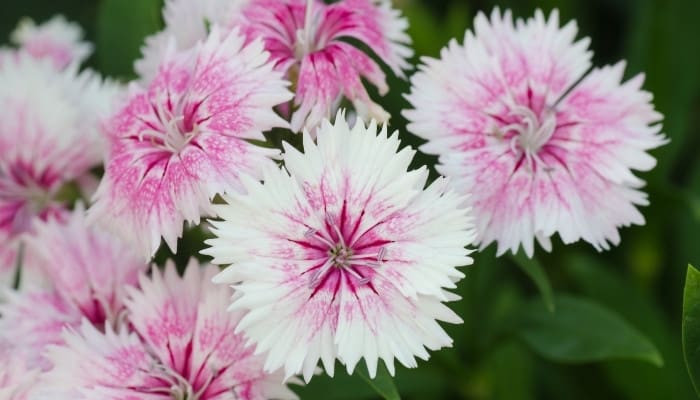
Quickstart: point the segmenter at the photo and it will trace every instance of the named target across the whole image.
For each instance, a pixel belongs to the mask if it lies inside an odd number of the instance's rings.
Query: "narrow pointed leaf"
[[[688,264],[684,294],[683,305],[682,336],[683,350],[688,372],[694,387],[700,397],[700,272],[692,266]]]

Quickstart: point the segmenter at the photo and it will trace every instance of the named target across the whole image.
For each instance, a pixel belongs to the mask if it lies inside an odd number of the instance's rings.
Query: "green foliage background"
[[[585,244],[566,246],[556,242],[552,255],[538,251],[539,264],[550,278],[557,310],[552,314],[539,302],[538,288],[523,271],[536,274],[536,267],[524,265],[519,258],[506,257],[495,259],[493,246],[475,255],[475,265],[466,269],[467,278],[458,285],[463,300],[452,305],[465,321],[464,325],[447,327],[455,342],[454,348],[433,353],[431,360],[410,371],[400,367],[394,381],[403,399],[453,398],[507,400],[548,399],[689,399],[696,398],[683,361],[681,342],[681,318],[684,280],[687,264],[700,264],[700,105],[700,0],[564,0],[442,1],[394,0],[410,19],[410,32],[418,55],[436,56],[452,36],[460,41],[478,10],[489,12],[494,5],[513,9],[517,16],[529,16],[538,6],[546,11],[559,7],[562,21],[577,19],[581,37],[590,35],[597,65],[627,60],[627,78],[644,71],[647,77],[645,88],[654,93],[656,107],[665,115],[664,128],[672,143],[654,152],[659,166],[652,172],[641,175],[647,180],[651,205],[643,209],[648,225],[623,229],[621,246],[601,254]],[[40,22],[59,12],[82,25],[97,49],[87,64],[108,75],[124,79],[132,78],[132,66],[144,36],[161,28],[160,0],[5,0],[0,7],[0,37],[7,38],[20,17],[28,16]],[[320,375],[299,391],[303,399],[335,399],[376,398],[377,392],[358,375],[349,377],[338,367],[335,380]],[[408,134],[399,111],[408,106],[401,96],[408,88],[407,82],[391,80],[391,92],[381,102],[392,115],[392,124],[410,145],[419,145],[418,139]],[[193,253],[202,246],[196,233],[186,236],[180,250]],[[379,392],[391,397],[387,382],[374,382]],[[416,164],[435,163],[432,157],[419,156]],[[588,311],[601,318],[587,319]],[[602,317],[612,315],[613,321]]]

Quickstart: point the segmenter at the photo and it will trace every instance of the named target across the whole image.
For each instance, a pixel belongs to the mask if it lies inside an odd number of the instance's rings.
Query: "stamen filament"
[[[368,283],[370,279],[368,278],[370,277],[364,277],[358,273],[355,269],[351,268],[346,268],[343,270],[347,272],[351,275],[355,277],[358,281],[357,283],[360,285],[363,285]]]
[[[498,132],[516,131],[517,135],[513,136],[510,140],[509,146],[511,151],[516,154],[523,154],[527,165],[530,171],[534,171],[536,164],[542,163],[542,159],[537,154],[541,147],[545,145],[553,135],[556,129],[556,114],[554,110],[550,108],[544,110],[540,119],[530,108],[522,106],[514,106],[511,113],[522,118],[522,122],[509,124],[499,128]]]
[[[310,229],[305,232],[304,236],[308,239],[316,238],[317,239],[323,243],[330,247],[334,247],[335,245],[332,241],[321,234],[316,230],[312,228],[308,228]]]
[[[329,271],[333,264],[335,260],[329,259],[323,265],[323,266],[318,268],[310,275],[308,284],[310,288],[315,288],[321,281],[323,276]]]
[[[343,235],[338,226],[330,214],[326,214],[326,220],[329,225],[333,228],[339,238],[340,244],[342,247],[346,247],[346,244]]]

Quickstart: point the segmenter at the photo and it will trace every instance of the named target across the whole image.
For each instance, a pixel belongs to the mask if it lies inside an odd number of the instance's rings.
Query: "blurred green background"
[[[451,37],[461,39],[478,11],[489,12],[495,5],[512,9],[517,16],[530,16],[536,8],[560,10],[562,22],[577,19],[581,37],[590,35],[597,65],[627,60],[627,78],[642,72],[648,76],[644,87],[653,93],[658,110],[665,115],[664,128],[672,143],[652,153],[658,158],[658,168],[641,176],[647,180],[651,205],[642,210],[647,219],[647,226],[622,229],[622,245],[602,254],[583,243],[566,247],[556,242],[553,254],[536,253],[556,292],[587,299],[622,318],[627,326],[647,337],[654,344],[665,361],[662,367],[636,360],[604,360],[600,362],[562,357],[539,350],[523,319],[539,297],[536,287],[511,256],[495,259],[493,247],[475,255],[475,265],[466,270],[467,277],[458,286],[463,300],[452,305],[465,321],[464,325],[447,327],[455,342],[454,348],[433,353],[432,358],[413,371],[399,367],[395,382],[403,398],[416,399],[450,398],[509,400],[544,399],[691,399],[695,396],[682,359],[681,336],[682,291],[687,263],[700,264],[700,108],[700,0],[643,0],[457,1],[394,1],[410,20],[410,31],[417,55],[436,56]],[[131,68],[144,36],[161,28],[160,0],[5,0],[0,8],[0,37],[7,39],[20,17],[29,16],[40,23],[58,12],[81,24],[97,49],[87,64],[110,76],[126,79],[133,77]],[[374,398],[377,394],[357,376],[349,377],[337,368],[335,380],[320,376],[299,391],[303,398],[318,399]],[[609,325],[588,322],[577,307],[566,307],[566,299],[559,300],[558,314],[569,311],[562,331],[555,338],[541,336],[551,347],[567,345],[566,336],[586,331],[601,343],[611,338],[626,341],[619,330],[611,330]],[[392,115],[392,125],[401,131],[405,141],[416,146],[420,141],[405,132],[405,122],[398,112],[407,106],[401,95],[407,91],[408,83],[395,79],[390,82],[392,90],[381,102]],[[201,246],[197,234],[189,234],[180,249],[193,252]],[[433,157],[419,156],[415,163],[435,163]]]

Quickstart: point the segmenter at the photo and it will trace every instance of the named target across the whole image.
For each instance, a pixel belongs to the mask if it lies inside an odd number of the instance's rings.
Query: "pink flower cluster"
[[[1,389],[11,394],[10,399],[115,399],[148,397],[163,398],[234,399],[296,398],[283,383],[282,374],[263,372],[263,359],[244,343],[244,337],[232,333],[242,315],[227,312],[226,304],[232,293],[230,288],[215,285],[210,281],[217,269],[192,262],[187,266],[183,277],[178,276],[173,264],[167,264],[163,273],[157,268],[150,268],[150,278],[145,275],[148,266],[122,241],[97,227],[86,225],[84,209],[78,207],[66,222],[53,221],[35,225],[36,232],[26,244],[27,257],[23,271],[32,271],[27,287],[17,292],[8,292],[5,302],[0,305],[0,343],[3,347],[0,356],[4,364],[13,366],[0,381]]]
[[[642,90],[642,75],[622,83],[624,64],[591,69],[588,39],[577,40],[575,23],[560,26],[557,12],[514,21],[509,11],[478,16],[461,45],[453,40],[436,59],[426,57],[410,81],[408,130],[427,141],[420,150],[440,157],[436,169],[445,176],[430,182],[428,168],[409,169],[416,151],[401,144],[400,132],[387,129],[388,113],[370,96],[365,84],[372,84],[382,96],[389,90],[383,67],[403,79],[412,55],[406,20],[387,0],[342,0],[327,4],[318,0],[166,0],[163,14],[166,27],[145,41],[142,58],[134,63],[139,78],[123,87],[80,65],[92,51],[78,27],[58,17],[40,25],[24,20],[12,37],[17,47],[0,50],[0,252],[0,362],[11,367],[0,372],[1,399],[235,399],[296,398],[286,384],[310,380],[321,364],[331,377],[337,360],[351,373],[362,358],[374,378],[380,358],[393,375],[396,361],[408,368],[453,342],[439,322],[462,323],[446,303],[460,298],[451,292],[465,275],[458,268],[472,263],[470,246],[497,243],[499,255],[509,250],[533,256],[535,240],[548,251],[555,233],[567,244],[582,239],[600,250],[620,242],[619,227],[645,222],[637,207],[648,203],[636,171],[650,170],[656,161],[647,151],[666,143],[650,94]],[[193,259],[178,272],[174,262],[150,263],[156,253],[178,252],[178,242],[187,228],[200,225],[202,218],[210,218],[203,254],[224,270]]]
[[[20,47],[4,50],[0,65],[0,105],[5,113],[0,122],[0,229],[0,284],[5,287],[14,280],[23,238],[31,233],[33,222],[41,220],[63,219],[70,206],[69,197],[77,195],[89,198],[97,182],[90,170],[101,165],[104,151],[104,143],[99,127],[101,119],[109,114],[120,89],[116,84],[103,80],[95,71],[79,69],[80,63],[89,54],[90,46],[79,41],[81,36],[79,28],[60,18],[56,18],[38,27],[29,21],[23,22],[13,36]]]

